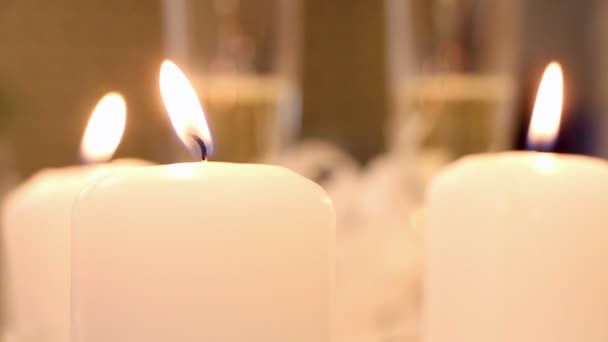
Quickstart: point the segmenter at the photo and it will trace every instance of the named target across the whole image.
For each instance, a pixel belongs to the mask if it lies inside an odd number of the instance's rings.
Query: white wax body
[[[588,157],[527,152],[511,152],[467,157],[444,169],[433,181],[428,192],[428,225],[425,235],[425,340],[435,342],[569,342],[574,341],[597,342],[608,341],[608,163]]]
[[[6,312],[8,333],[18,341],[69,342],[69,287],[70,279],[69,236],[72,207],[79,192],[90,182],[101,175],[116,169],[144,164],[144,162],[133,160],[122,160],[114,163],[41,170],[7,196],[2,208],[2,259],[5,278],[3,279],[7,306]]]
[[[73,342],[195,342],[206,341],[229,342],[328,342],[330,338],[330,291],[333,264],[334,214],[330,200],[319,186],[287,169],[263,165],[199,162],[134,169],[99,179],[81,194],[75,209],[73,251]]]

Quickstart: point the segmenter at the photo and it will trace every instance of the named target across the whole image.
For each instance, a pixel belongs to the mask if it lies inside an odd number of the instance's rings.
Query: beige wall
[[[108,90],[121,90],[127,98],[129,113],[127,130],[116,156],[134,156],[162,162],[172,161],[179,144],[174,139],[158,97],[157,84],[157,67],[163,56],[161,1],[111,0],[78,1],[74,0],[7,0],[0,3],[0,135],[13,151],[17,168],[23,176],[43,167],[73,164],[77,159],[77,151],[84,125],[96,101]],[[382,132],[385,113],[383,15],[382,2],[305,0],[302,13],[305,18],[303,45],[302,83],[304,94],[303,135],[330,138],[365,160],[382,149],[383,141]]]
[[[10,0],[0,2],[0,40],[2,44],[0,58],[0,134],[5,136],[15,153],[17,166],[22,173],[28,174],[44,166],[72,164],[77,160],[77,151],[83,129],[94,104],[106,91],[115,90],[123,91],[128,103],[129,115],[126,133],[117,155],[122,156],[132,155],[162,161],[170,161],[173,142],[170,127],[166,124],[157,93],[157,69],[162,57],[160,4],[156,1],[95,0],[91,1],[61,0]]]
[[[303,112],[303,130],[305,136],[317,136],[331,139],[344,147],[360,159],[365,160],[380,152],[384,145],[384,122],[387,110],[387,100],[384,63],[385,59],[384,17],[383,2],[358,0],[345,1],[304,0],[304,51],[302,79],[304,93]]]

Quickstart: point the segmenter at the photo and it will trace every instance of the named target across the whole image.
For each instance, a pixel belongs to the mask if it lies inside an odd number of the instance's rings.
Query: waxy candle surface
[[[330,292],[333,264],[334,213],[329,199],[319,186],[288,170],[274,166],[202,162],[133,169],[101,178],[82,193],[75,206],[73,252],[73,342],[193,341],[254,341],[326,342],[330,341]]]
[[[529,342],[608,341],[608,274],[605,267],[608,256],[608,163],[588,157],[528,152],[508,152],[467,157],[446,168],[433,180],[428,193],[428,224],[425,235],[425,340],[435,342]]]
[[[108,164],[81,166],[42,170],[12,192],[3,204],[2,215],[3,264],[5,269],[5,285],[7,305],[7,333],[18,341],[34,341],[65,342],[69,341],[69,287],[70,277],[69,270],[70,260],[69,256],[70,226],[73,204],[80,191],[90,182],[103,174],[127,167],[145,165],[144,161],[130,160],[119,160]]]

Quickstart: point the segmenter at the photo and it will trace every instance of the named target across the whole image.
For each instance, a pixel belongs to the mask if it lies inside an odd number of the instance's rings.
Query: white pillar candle
[[[125,160],[109,164],[77,166],[40,171],[16,189],[7,198],[2,209],[3,268],[7,277],[3,279],[6,292],[8,333],[18,341],[32,341],[65,342],[69,341],[69,263],[69,229],[73,204],[79,192],[93,179],[117,167],[144,164],[135,160]],[[91,118],[82,142],[83,157],[92,162],[105,160],[110,158],[118,144],[125,126],[126,110],[122,97],[114,93],[106,96],[98,104]]]
[[[73,342],[193,341],[310,342],[328,342],[330,338],[330,296],[334,215],[330,200],[319,186],[287,169],[265,165],[196,162],[134,169],[100,178],[81,194],[75,206],[73,252]],[[166,61],[161,69],[161,93],[174,125],[185,143],[193,148],[209,147],[209,134],[200,105],[186,78],[174,64]]]
[[[508,152],[467,157],[444,169],[433,181],[428,192],[428,226],[425,235],[426,252],[425,299],[425,340],[435,342],[485,342],[489,341],[520,342],[557,342],[576,341],[599,342],[608,340],[608,272],[604,270],[608,255],[608,215],[606,211],[608,200],[608,163],[588,157],[530,152]],[[533,144],[537,146],[557,133],[562,96],[561,71],[557,64],[551,64],[543,77],[533,115],[530,139],[541,139]]]

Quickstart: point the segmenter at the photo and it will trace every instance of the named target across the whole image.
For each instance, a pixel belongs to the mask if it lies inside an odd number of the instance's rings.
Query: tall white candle
[[[576,341],[599,342],[608,340],[608,292],[608,273],[602,269],[608,257],[608,214],[605,207],[608,202],[608,163],[588,157],[529,152],[508,152],[467,157],[446,168],[433,180],[428,193],[428,225],[425,237],[426,250],[425,301],[425,340],[435,342],[485,342],[489,341],[548,342]],[[562,98],[561,71],[555,63],[547,68],[539,89],[530,131],[534,146],[553,138],[557,131]]]
[[[136,160],[124,160],[113,163],[81,166],[42,170],[21,185],[7,197],[2,209],[2,217],[3,263],[6,276],[5,283],[7,306],[7,333],[18,341],[34,341],[65,342],[69,341],[69,233],[72,206],[78,193],[93,179],[118,167],[144,164]],[[126,109],[122,97],[113,93],[104,97],[99,103],[93,113],[83,139],[82,147],[83,157],[92,163],[109,159],[118,145],[125,125]]]
[[[75,207],[73,251],[73,342],[193,341],[252,341],[328,342],[330,338],[330,296],[334,215],[330,200],[319,186],[286,169],[265,165],[196,162],[134,169],[100,178],[81,194]],[[210,146],[209,134],[200,105],[186,78],[174,64],[165,61],[161,70],[161,92],[172,121],[186,145],[201,151]]]

